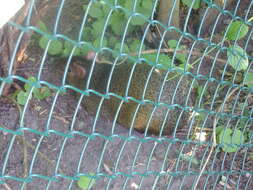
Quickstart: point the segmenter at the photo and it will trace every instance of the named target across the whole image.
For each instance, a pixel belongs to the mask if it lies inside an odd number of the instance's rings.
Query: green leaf
[[[137,6],[137,12],[140,13],[146,17],[150,18],[149,17],[151,16],[153,7],[153,3],[152,0],[144,0],[146,1],[142,1],[142,3]]]
[[[186,63],[187,55],[188,54],[182,53],[178,53],[177,52],[176,57],[182,64],[185,64]],[[175,48],[177,47],[178,41],[176,40],[169,40],[167,43],[169,47],[174,49]],[[179,46],[178,49],[181,50],[179,49],[184,49],[183,46]]]
[[[123,44],[123,49],[121,53],[129,53],[130,52],[128,46],[125,44]],[[120,42],[115,45],[115,49],[113,50],[117,51],[120,51],[121,47],[121,43]]]
[[[219,135],[222,131],[223,129],[224,131],[224,126],[220,126],[216,127],[215,131],[216,129],[216,135]]]
[[[106,38],[103,39],[102,46],[100,46],[101,40],[101,38],[97,38],[94,42],[93,45],[95,48],[99,48],[106,47],[107,46],[107,42]]]
[[[46,33],[49,33],[48,29],[44,22],[40,20],[38,22],[38,28],[42,31]]]
[[[70,55],[74,47],[74,45],[67,41],[64,42],[64,47],[62,52],[62,56],[67,57]],[[83,53],[81,53],[81,49],[80,48],[76,48],[73,54],[73,56],[79,56]]]
[[[186,0],[182,0],[182,3],[186,5],[190,8],[192,4],[193,3],[193,7],[191,8],[196,9],[200,8],[200,6],[201,0]],[[193,2],[194,1],[194,4]]]
[[[225,152],[234,152],[238,151],[239,147],[238,146],[244,143],[244,137],[243,133],[239,130],[237,129],[233,130],[229,128],[225,129],[225,128],[220,132],[219,137],[219,143],[222,144],[222,150]]]
[[[123,33],[126,27],[126,23],[127,21],[125,19],[124,14],[123,14],[120,12],[115,12],[112,16],[110,24],[113,32],[117,35],[123,35]]]
[[[157,67],[160,69],[167,69],[171,67],[172,65],[172,61],[170,57],[164,54],[160,54],[158,60],[157,64],[161,64]],[[146,54],[142,55],[142,58],[146,58],[145,59],[149,61],[145,63],[149,64],[153,66],[156,65],[156,58],[157,54],[155,53],[151,53],[153,54]]]
[[[30,91],[32,87],[33,86],[28,83],[25,83],[24,87],[26,92],[30,92]],[[28,81],[31,81],[33,83],[37,82],[37,79],[34,77],[30,77],[29,76]]]
[[[248,33],[249,27],[247,25],[240,21],[235,21],[233,22],[228,26],[228,30],[226,36],[228,40],[238,40],[244,37],[246,37],[244,36]]]
[[[152,12],[154,3],[153,2],[152,0],[143,0],[140,7],[138,7],[139,11],[144,10],[145,13],[143,14],[146,16],[150,16]]]
[[[184,63],[179,65],[180,66],[175,66],[176,68],[182,70],[183,72],[186,66],[186,70],[187,72],[190,68],[194,68],[189,64],[188,65],[185,61]]]
[[[245,77],[245,81],[244,81],[247,86],[251,88],[253,87],[253,72],[248,72]]]
[[[176,58],[183,64],[186,62],[187,58],[187,54],[181,53],[176,53]],[[176,40],[169,40],[167,43],[167,45],[171,48],[175,49],[177,47],[178,41]],[[179,50],[183,49],[183,46],[179,46],[178,48]]]
[[[136,5],[136,9],[135,12],[140,14],[148,18],[151,16],[153,7],[153,4],[152,0],[146,0],[144,1],[138,1]],[[137,16],[131,17],[131,21],[130,24],[134,26],[138,26],[142,25],[147,21],[144,18],[139,15],[135,15]],[[128,9],[128,11],[133,11],[133,1],[125,1],[124,8]],[[129,19],[129,16],[131,15],[125,15],[126,19]]]
[[[20,91],[17,96],[17,103],[21,105],[25,105],[25,104],[27,101],[29,94],[29,92]]]
[[[109,41],[109,46],[111,47],[115,47],[115,45],[118,41],[118,39],[114,36],[110,36]]]
[[[63,46],[61,41],[57,40],[52,40],[48,49],[48,53],[51,55],[56,55],[61,53],[63,49]],[[41,37],[39,41],[39,45],[42,49],[46,49],[49,39],[47,37],[43,36],[44,37]]]
[[[96,38],[101,36],[103,29],[104,31],[105,24],[105,20],[101,19],[99,20],[98,20],[94,22],[93,21],[92,28],[93,28],[91,32],[92,36],[94,36],[95,40]]]
[[[167,43],[167,45],[171,48],[176,48],[177,47],[178,41],[176,40],[169,40]]]
[[[83,190],[89,189],[88,188],[93,186],[94,185],[96,180],[93,178],[92,178],[85,176],[81,176],[78,181],[77,183],[79,188]],[[94,176],[95,174],[93,173],[89,173],[89,175]]]
[[[129,48],[131,52],[138,52],[140,48],[141,42],[140,40],[136,39],[134,40],[129,44]],[[145,48],[144,44],[143,43],[142,50],[146,49]]]
[[[86,55],[89,51],[92,51],[92,48],[86,44],[82,44],[84,45],[81,45],[80,49],[80,53],[81,57],[82,55]]]
[[[140,16],[141,15],[137,15],[133,17],[130,18],[132,18],[130,23],[132,24],[130,25],[136,26],[140,26],[144,24],[145,23],[145,19]]]
[[[51,96],[51,92],[49,88],[47,87],[43,87],[39,88],[34,88],[33,90],[33,94],[35,98],[39,99],[43,99],[49,96]],[[23,99],[22,100],[22,95],[24,95],[24,93],[28,95],[28,94],[30,91],[32,87],[32,85],[31,85],[27,82],[24,87],[26,92],[22,93],[21,94],[21,95],[18,95],[20,99],[21,103],[22,103]],[[29,77],[28,80],[33,83],[37,81],[38,80],[34,77]],[[23,92],[22,90],[21,92]],[[20,104],[22,105],[24,104]]]
[[[49,88],[44,86],[45,87],[39,88],[35,88],[33,92],[34,96],[34,98],[36,98],[40,100],[44,99],[50,96],[51,96],[51,92]]]
[[[177,52],[176,57],[182,64],[186,63],[187,59],[187,55],[182,53],[178,53]]]
[[[108,3],[104,1],[100,1],[103,2],[102,11],[103,9],[104,15],[109,15],[107,14],[111,11],[111,7],[108,5]],[[114,4],[114,2],[109,2],[110,4]],[[115,0],[113,0],[113,1],[114,1]]]
[[[88,13],[91,17],[95,18],[99,18],[104,17],[104,13],[102,9],[102,5],[101,2],[93,2],[93,3],[90,8],[89,11],[89,13]]]
[[[236,46],[229,47],[227,53],[228,59],[228,63],[235,69],[239,71],[247,69],[249,64],[247,54],[240,46],[234,45]]]
[[[93,30],[92,27],[88,26],[86,27],[85,25],[82,35],[82,40],[85,41],[89,42],[93,41],[93,32],[92,34]]]
[[[133,5],[133,1],[130,1],[126,0],[124,4],[124,8],[128,10],[128,11],[132,11],[134,3]]]

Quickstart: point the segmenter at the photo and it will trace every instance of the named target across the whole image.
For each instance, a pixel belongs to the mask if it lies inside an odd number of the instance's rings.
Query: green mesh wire
[[[229,45],[239,44],[247,52],[248,66],[244,73],[242,81],[246,80],[245,76],[252,71],[252,23],[250,19],[252,15],[252,1],[241,0],[232,2],[234,8],[229,10],[227,0],[223,5],[207,0],[201,0],[205,7],[201,13],[194,10],[195,2],[190,1],[189,7],[184,5],[183,14],[179,27],[171,26],[174,11],[179,1],[175,0],[171,10],[171,14],[167,24],[163,24],[157,20],[158,0],[152,1],[152,8],[147,16],[137,7],[138,0],[132,0],[132,10],[126,9],[121,0],[87,1],[75,1],[59,0],[52,3],[56,10],[56,14],[48,15],[47,19],[53,20],[48,32],[31,23],[33,15],[42,10],[35,9],[41,1],[31,0],[29,7],[29,12],[23,24],[11,22],[7,23],[18,29],[20,33],[8,64],[8,72],[6,76],[0,76],[1,85],[0,90],[1,95],[6,84],[12,84],[16,81],[30,84],[32,88],[20,114],[19,121],[14,130],[3,126],[0,129],[7,138],[2,144],[1,167],[1,183],[10,185],[18,189],[77,189],[76,183],[80,176],[86,176],[96,180],[94,186],[90,184],[89,189],[184,189],[193,188],[206,189],[252,189],[252,166],[253,154],[252,133],[253,109],[249,102],[253,90],[250,85],[243,85],[237,82],[237,78],[240,72],[238,68],[233,70],[224,56],[229,49]],[[171,65],[165,69],[167,77],[172,73],[177,73],[177,85],[172,90],[172,98],[178,96],[176,91],[185,80],[190,80],[190,85],[183,97],[185,104],[181,104],[162,101],[162,93],[166,81],[160,86],[161,90],[156,101],[145,99],[145,93],[151,80],[151,71],[144,84],[144,96],[139,98],[128,96],[127,92],[131,90],[131,82],[127,83],[125,95],[111,92],[109,86],[117,65],[124,59],[133,62],[129,82],[134,75],[134,68],[144,60],[154,70],[164,67],[159,62],[159,58],[165,53],[170,53]],[[146,130],[143,135],[134,131],[134,122],[123,132],[118,129],[117,118],[124,103],[137,102],[136,112],[131,119],[134,121],[141,106],[146,105],[153,105],[152,112],[161,107],[167,110],[167,118],[171,110],[179,110],[173,132],[169,135],[149,135]],[[70,66],[76,50],[85,47],[95,53],[95,58],[90,62],[91,70],[95,70],[97,57],[108,55],[107,59],[112,65],[107,85],[101,93],[87,84],[82,89],[68,83],[68,75]],[[36,75],[37,82],[32,82],[18,72],[13,75],[13,70],[18,50],[23,37],[29,32],[33,32],[38,36],[48,38],[47,44],[40,54],[40,58],[36,60],[39,65]],[[42,75],[50,57],[58,57],[50,55],[50,44],[57,40],[69,43],[72,47],[65,58],[61,81],[57,84]],[[29,109],[33,91],[42,86],[46,86],[55,91],[51,99],[46,121],[34,123],[30,122],[33,116]],[[107,8],[107,14],[102,27],[98,29],[101,35],[96,44],[83,34],[85,29],[89,28],[90,11],[98,11],[91,14],[99,15],[100,11],[91,7],[97,2],[105,4]],[[222,125],[224,129],[240,130],[243,134],[247,134],[244,141],[238,145],[235,151],[229,153],[221,150],[225,146],[214,135],[219,133],[217,127]],[[124,28],[118,36],[118,44],[117,48],[104,44],[104,40],[111,35],[108,31],[113,13],[119,10],[127,16],[126,23],[122,21]],[[69,4],[74,8],[85,5],[85,11],[79,16],[81,21],[75,25],[75,35],[71,36],[61,30],[63,13],[71,10],[65,7]],[[79,111],[83,101],[92,95],[98,96],[100,100],[92,120],[86,120],[87,115],[82,115],[84,129],[76,128],[79,118]],[[228,25],[235,20],[240,21],[249,27],[248,35],[242,40],[226,41],[226,35],[228,31]],[[111,119],[111,123],[100,123],[103,103],[113,98],[120,102],[115,117]],[[55,121],[54,114],[61,105],[68,107],[75,106],[71,117],[65,127],[60,125],[56,128],[52,126]],[[134,30],[131,21],[137,18],[144,24],[134,26],[140,28],[135,37],[140,41],[134,55],[123,46],[134,37],[128,36],[128,30]],[[168,32],[173,32],[177,38],[177,44],[174,51],[169,51],[163,46]],[[186,46],[186,62],[182,68],[178,67],[177,52],[182,44]],[[20,157],[27,156],[27,163],[21,163],[21,168],[14,168],[9,164],[20,158],[13,158],[14,151],[22,151]],[[66,104],[60,96],[70,91],[79,95],[78,99]],[[141,54],[144,46],[156,49],[155,59],[149,59]],[[191,119],[184,128],[183,132],[178,129],[184,118],[184,113],[191,113]],[[197,81],[202,84],[195,99],[194,105],[189,103]],[[209,131],[205,141],[195,140],[196,130],[201,133],[205,130]],[[205,24],[210,10],[214,10],[217,14],[212,25]],[[158,37],[153,41],[146,40],[157,25],[160,30]],[[220,26],[220,18],[227,19],[226,28],[222,31],[218,31]],[[25,137],[23,144],[27,142],[28,150],[23,149],[17,143],[19,139]],[[193,14],[203,15],[197,25],[190,24],[194,21]],[[247,6],[243,17],[237,12],[245,2]],[[220,62],[224,62],[219,77],[215,75]],[[92,77],[95,73],[88,74],[88,81],[92,81]],[[104,130],[97,129],[99,125],[106,125]],[[195,33],[188,28],[195,25]],[[196,49],[201,49],[200,54],[195,55]],[[226,78],[227,72],[233,73],[230,77]],[[89,35],[96,32],[93,27]],[[56,68],[45,72],[56,72]],[[207,35],[203,28],[209,28]],[[194,65],[192,69],[188,69],[189,65]],[[220,40],[215,40],[218,33]],[[229,147],[234,145],[224,143]],[[185,135],[178,135],[179,131]],[[203,72],[203,66],[207,71]],[[210,89],[209,94],[205,93]]]

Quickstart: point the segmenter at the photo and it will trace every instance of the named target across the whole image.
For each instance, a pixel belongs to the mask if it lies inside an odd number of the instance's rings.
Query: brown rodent
[[[78,63],[75,63],[71,65],[68,79],[70,84],[82,90],[91,89],[104,95],[104,96],[110,94],[109,99],[104,99],[100,111],[100,113],[111,119],[115,119],[118,110],[118,116],[116,121],[120,124],[128,128],[132,127],[137,130],[143,132],[147,129],[147,133],[168,135],[172,133],[175,128],[179,129],[186,125],[189,118],[189,112],[177,107],[167,107],[173,105],[179,105],[182,107],[193,105],[193,100],[191,96],[187,97],[190,89],[190,79],[186,76],[179,76],[171,80],[169,80],[162,85],[165,77],[170,78],[176,75],[175,73],[171,73],[166,77],[166,72],[164,71],[154,69],[149,65],[145,63],[137,64],[134,69],[131,77],[130,77],[134,64],[132,63],[123,63],[114,67],[111,65],[95,63],[89,84],[87,83],[91,70],[92,63],[79,59]],[[85,96],[84,100],[84,104],[87,110],[96,113],[102,97],[91,92],[90,96]],[[111,81],[108,80],[111,75]],[[121,99],[115,96],[123,97]],[[143,103],[141,104],[137,103],[136,101]]]

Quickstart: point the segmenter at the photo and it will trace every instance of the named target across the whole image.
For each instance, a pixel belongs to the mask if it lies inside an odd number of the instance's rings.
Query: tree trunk
[[[180,0],[160,0],[159,4],[158,19],[162,24],[166,26],[166,28],[173,26],[177,28],[179,28],[180,24],[179,12]],[[167,31],[165,38],[166,40],[178,38],[180,33],[173,29],[174,30]],[[165,31],[166,33],[165,28],[160,25],[159,24],[159,28],[162,35],[163,35]]]

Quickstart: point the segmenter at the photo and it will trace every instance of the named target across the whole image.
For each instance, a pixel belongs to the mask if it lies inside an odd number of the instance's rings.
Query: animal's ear
[[[81,79],[85,78],[86,74],[86,71],[84,67],[78,64],[75,63],[70,66],[71,73],[74,77],[75,76],[79,78],[83,78]]]

